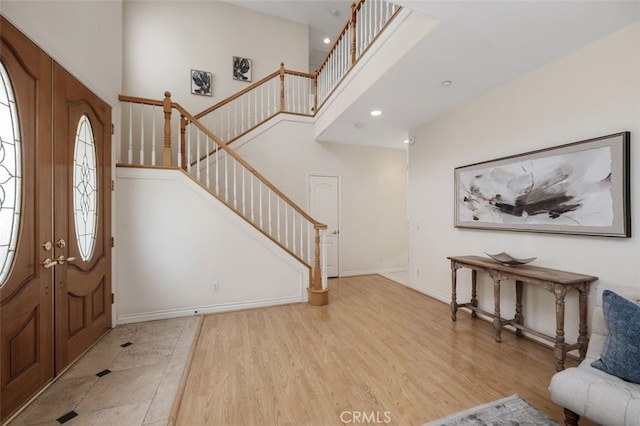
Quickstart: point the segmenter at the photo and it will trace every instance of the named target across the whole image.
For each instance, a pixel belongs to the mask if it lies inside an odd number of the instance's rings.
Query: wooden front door
[[[60,260],[55,267],[55,361],[56,372],[60,372],[111,328],[111,188],[110,160],[111,156],[111,108],[56,63],[54,69],[54,139],[56,143],[55,160],[54,233],[55,257]]]
[[[111,109],[4,19],[0,17],[0,60],[14,100],[4,101],[7,96],[0,96],[0,112],[15,109],[13,120],[2,120],[0,155],[0,421],[4,420],[79,356],[111,327],[110,163]],[[15,240],[11,238],[12,229],[16,229]],[[14,136],[8,130],[9,126],[15,128]]]
[[[10,127],[7,121],[2,121],[0,153],[0,216],[2,237],[15,228],[17,243],[13,252],[10,239],[4,237],[0,242],[0,260],[6,260],[12,252],[11,266],[4,262],[4,278],[0,280],[0,422],[54,377],[53,360],[53,268],[45,268],[42,261],[53,256],[46,248],[53,238],[51,181],[52,177],[51,97],[52,93],[51,59],[3,19],[0,23],[1,34],[0,59],[15,99],[15,103],[2,104],[3,114],[13,106],[17,112],[17,118]]]

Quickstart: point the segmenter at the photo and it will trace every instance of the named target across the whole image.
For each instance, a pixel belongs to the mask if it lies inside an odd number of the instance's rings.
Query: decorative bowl
[[[504,265],[508,266],[512,266],[523,265],[532,262],[538,258],[535,257],[520,259],[515,258],[505,252],[494,254],[490,254],[485,252],[489,257],[498,262]]]

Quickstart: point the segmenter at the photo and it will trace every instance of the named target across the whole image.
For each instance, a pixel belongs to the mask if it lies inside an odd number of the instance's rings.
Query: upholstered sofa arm
[[[614,285],[600,285],[596,290],[596,295],[591,322],[591,335],[585,360],[577,367],[564,370],[555,374],[552,378],[549,389],[552,401],[565,408],[565,424],[577,424],[578,416],[583,416],[603,425],[637,425],[640,418],[640,384],[631,383],[613,375],[592,367],[591,363],[600,357],[607,334],[602,305],[602,292],[608,289],[636,303],[640,303],[640,288]]]

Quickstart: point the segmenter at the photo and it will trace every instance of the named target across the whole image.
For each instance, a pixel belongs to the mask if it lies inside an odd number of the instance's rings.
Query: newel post
[[[284,63],[281,63],[280,68],[280,111],[283,112],[285,111],[285,72]]]
[[[322,279],[321,254],[320,233],[322,229],[326,230],[327,225],[317,224],[313,226],[315,230],[314,255],[314,264],[312,270],[312,274],[310,286],[308,290],[308,297],[309,304],[316,306],[322,306],[328,304],[328,288],[323,288]]]
[[[172,110],[171,93],[167,90],[164,95],[165,97],[163,101],[164,121],[164,136],[163,159],[163,166],[171,166],[171,122],[170,124]]]
[[[318,104],[318,81],[319,69],[317,69],[314,74],[313,80],[314,88],[314,101],[313,110],[314,116],[317,112]]]
[[[351,9],[351,14],[350,25],[351,29],[350,52],[350,66],[354,65],[356,61],[356,50],[357,16],[357,11],[356,4],[352,2]]]

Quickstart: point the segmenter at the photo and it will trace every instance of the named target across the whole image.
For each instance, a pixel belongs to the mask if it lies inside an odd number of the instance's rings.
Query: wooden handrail
[[[156,100],[145,98],[136,97],[124,95],[119,95],[118,97],[119,101],[133,103],[150,105],[157,106],[163,106],[163,101],[159,100]]]
[[[296,76],[309,78],[311,79],[315,78],[315,74],[313,73],[308,73],[291,70],[286,69],[284,70],[285,74],[290,75]]]
[[[238,155],[233,149],[229,148],[227,144],[222,141],[203,125],[200,122],[197,118],[189,113],[179,103],[172,103],[172,106],[186,118],[191,124],[195,126],[214,142],[224,151],[257,178],[275,194],[283,200],[297,212],[315,227],[320,229],[324,229],[328,226],[315,220],[274,185]]]
[[[247,93],[253,90],[257,87],[276,77],[280,75],[280,69],[262,79],[220,102],[192,116],[198,119],[207,114],[229,103]]]

